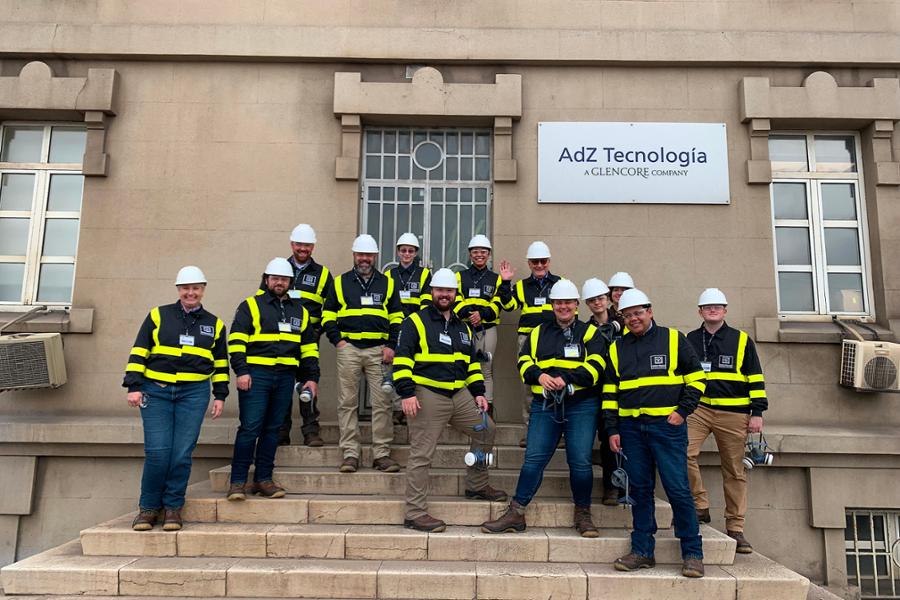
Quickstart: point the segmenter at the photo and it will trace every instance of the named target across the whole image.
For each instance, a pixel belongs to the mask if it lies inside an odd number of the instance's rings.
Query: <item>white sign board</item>
[[[730,204],[727,153],[726,128],[724,123],[636,123],[614,122],[540,122],[538,133],[538,201],[544,203],[661,203],[684,204]]]

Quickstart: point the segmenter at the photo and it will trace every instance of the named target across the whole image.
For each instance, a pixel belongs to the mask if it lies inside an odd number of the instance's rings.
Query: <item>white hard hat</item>
[[[547,244],[542,241],[534,241],[529,246],[526,255],[526,259],[531,259],[550,258],[551,256],[550,250]]]
[[[440,288],[457,289],[458,285],[455,273],[447,268],[441,268],[433,274],[430,284],[431,288]]]
[[[727,305],[728,303],[725,295],[719,288],[708,288],[703,291],[699,297],[698,304],[701,307],[707,305]]]
[[[415,234],[407,232],[401,235],[398,239],[396,245],[398,247],[401,245],[408,245],[420,248],[418,238]]]
[[[472,237],[468,245],[468,249],[481,248],[492,249],[491,243],[487,236],[482,234],[478,234]]]
[[[651,305],[650,300],[646,294],[638,289],[634,288],[625,290],[620,297],[618,309],[622,311],[628,308],[639,306],[647,306]]]
[[[309,225],[304,223],[300,223],[291,231],[290,242],[316,244],[316,235],[314,229]]]
[[[197,284],[199,283],[206,284],[207,280],[204,274],[200,268],[195,266],[189,265],[181,268],[177,274],[175,282],[176,286],[180,285]]]
[[[378,245],[375,239],[370,234],[361,234],[355,239],[351,248],[352,252],[378,254],[379,252]]]
[[[293,278],[294,274],[291,264],[284,258],[279,257],[273,259],[268,263],[264,272],[267,275],[281,276]]]
[[[579,294],[577,286],[571,281],[566,279],[561,279],[555,283],[551,289],[549,296],[551,300],[579,300]]]
[[[632,278],[627,272],[616,272],[609,280],[608,285],[610,288],[615,287],[626,288],[628,289],[636,287]]]
[[[582,296],[585,300],[606,294],[610,291],[606,284],[601,280],[597,278],[590,278],[584,282],[582,289]]]

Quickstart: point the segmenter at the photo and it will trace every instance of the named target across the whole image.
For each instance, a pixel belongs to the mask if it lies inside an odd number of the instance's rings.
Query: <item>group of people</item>
[[[428,513],[429,468],[441,433],[448,424],[470,437],[465,497],[510,503],[502,517],[482,523],[482,532],[524,532],[526,509],[541,485],[544,471],[563,437],[574,505],[573,524],[581,536],[599,537],[591,515],[594,438],[600,438],[604,505],[632,504],[632,551],[614,562],[623,571],[654,567],[655,485],[657,472],[673,509],[675,535],[680,538],[685,577],[704,576],[699,522],[710,522],[709,502],[696,459],[707,436],[716,436],[724,482],[726,529],[741,553],[753,551],[743,534],[747,481],[742,460],[748,433],[760,432],[767,403],[764,380],[755,346],[747,334],[726,325],[727,299],[719,289],[706,289],[697,301],[702,325],[687,335],[655,323],[651,301],[626,272],[615,273],[608,282],[589,278],[580,289],[572,281],[550,272],[550,249],[543,241],[532,242],[526,253],[530,274],[514,283],[515,271],[508,261],[500,261],[498,274],[488,267],[492,250],[489,238],[476,234],[469,243],[470,267],[457,273],[445,268],[432,273],[418,261],[418,236],[406,232],[397,241],[397,265],[382,274],[376,267],[378,243],[366,233],[353,240],[353,268],[337,277],[312,259],[317,237],[312,227],[301,223],[290,233],[291,256],[269,261],[258,290],[239,304],[230,331],[201,305],[207,280],[199,268],[187,265],[175,277],[179,301],[152,309],[142,325],[129,358],[124,382],[130,405],[140,407],[145,431],[145,461],[135,530],[149,530],[162,520],[164,530],[179,530],[193,452],[212,389],[212,418],[220,416],[229,389],[229,358],[238,389],[240,423],[235,440],[228,500],[241,501],[249,494],[278,499],[286,493],[272,478],[277,445],[290,443],[292,398],[297,391],[304,445],[322,446],[318,420],[319,343],[323,333],[337,351],[340,472],[353,473],[359,469],[358,393],[361,377],[365,377],[372,409],[372,468],[396,473],[401,467],[390,455],[394,424],[405,420],[409,433],[405,527],[431,532],[444,531],[446,524]],[[525,456],[513,498],[488,484],[495,429],[493,418],[493,360],[502,311],[519,311],[517,365],[522,380]],[[627,475],[625,490],[612,484],[618,467]],[[577,317],[581,299],[591,313],[585,322]]]

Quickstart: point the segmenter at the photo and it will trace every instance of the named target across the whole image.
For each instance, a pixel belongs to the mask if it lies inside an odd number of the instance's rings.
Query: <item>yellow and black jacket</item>
[[[573,384],[575,388],[574,400],[589,398],[597,399],[597,385],[604,377],[606,362],[602,355],[605,345],[596,327],[576,319],[568,328],[562,329],[555,319],[534,328],[520,350],[518,360],[518,366],[521,378],[525,384],[529,385],[535,399],[542,399],[543,389],[539,382],[540,375],[545,373],[553,377],[560,377],[568,384]]]
[[[689,333],[687,337],[700,359],[706,373],[707,387],[700,399],[700,404],[720,410],[761,416],[768,407],[764,378],[755,345],[746,332],[729,327],[725,322],[720,329],[713,334],[708,333],[703,326]]]
[[[456,273],[458,287],[454,311],[460,318],[465,319],[473,312],[478,311],[482,319],[482,327],[486,330],[499,324],[502,307],[502,301],[499,294],[502,281],[499,275],[487,268],[479,270],[471,266],[467,269]]]
[[[303,307],[300,300],[286,296],[281,300],[271,292],[267,291],[244,299],[237,308],[228,341],[228,348],[232,368],[238,376],[248,374],[250,366],[263,366],[281,370],[293,370],[297,381],[319,381],[318,347],[316,334],[310,320],[308,311]]]
[[[706,387],[705,376],[698,358],[684,335],[674,329],[658,326],[653,322],[647,332],[639,337],[630,332],[610,345],[607,369],[607,380],[602,387],[602,408],[607,434],[612,435],[618,433],[618,424],[621,419],[634,418],[645,420],[665,419],[671,412],[676,411],[685,418],[694,411]]]
[[[323,265],[317,263],[311,257],[305,267],[299,267],[292,256],[287,258],[292,267],[294,275],[289,296],[293,298],[299,298],[303,307],[308,311],[310,322],[318,332],[321,328],[322,308],[325,300],[333,285],[333,278],[329,270]],[[264,273],[257,294],[261,295],[267,291],[267,287]]]
[[[431,273],[428,269],[415,262],[408,268],[404,268],[400,265],[396,265],[385,273],[388,278],[393,280],[401,300],[404,316],[408,316],[430,304],[432,298],[430,289]]]
[[[480,364],[474,357],[474,346],[471,328],[452,312],[448,321],[433,305],[411,315],[403,321],[395,354],[393,376],[396,391],[401,398],[408,398],[415,395],[415,385],[421,385],[439,394],[450,397],[465,386],[473,396],[484,396],[485,386]]]
[[[605,340],[607,348],[614,341],[621,338],[629,331],[620,316],[611,307],[607,309],[608,319],[606,323],[600,324],[592,314],[589,318],[587,322],[596,326],[600,334]]]
[[[517,330],[519,334],[528,334],[536,327],[544,323],[553,321],[554,317],[549,294],[552,287],[562,277],[549,273],[539,282],[533,275],[518,281],[512,286],[509,281],[502,281],[500,292],[501,300],[504,310],[510,311],[521,310]]]
[[[146,379],[166,384],[196,382],[211,379],[214,399],[224,400],[229,392],[228,358],[226,344],[226,329],[223,322],[214,315],[201,307],[191,312],[185,312],[179,300],[173,304],[160,306],[152,309],[142,324],[129,357],[123,384],[130,392],[139,391]],[[193,345],[181,343],[189,341],[181,336],[193,337]]]
[[[333,287],[326,300],[323,310],[322,326],[330,342],[336,346],[343,339],[359,348],[369,348],[382,345],[392,348],[396,347],[397,335],[404,315],[398,292],[394,281],[377,271],[373,271],[370,278],[366,283],[353,269],[335,278]]]

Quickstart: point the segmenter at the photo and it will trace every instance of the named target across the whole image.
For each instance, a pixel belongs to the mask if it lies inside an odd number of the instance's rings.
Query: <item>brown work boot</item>
[[[702,559],[691,558],[683,560],[682,575],[691,578],[700,578],[704,576],[705,572]]]
[[[446,527],[446,523],[427,514],[426,514],[414,519],[404,519],[404,527],[420,531],[435,533],[445,531]]]
[[[244,501],[246,498],[246,491],[247,483],[237,483],[231,482],[229,490],[226,496],[227,500],[232,501]]]
[[[132,529],[136,531],[150,531],[158,521],[160,516],[160,511],[157,509],[141,509],[135,518],[132,524]]]
[[[339,470],[342,473],[353,473],[357,471],[359,466],[359,459],[355,457],[345,457],[340,465]]]
[[[747,539],[746,539],[741,531],[726,531],[727,535],[737,541],[736,553],[749,554],[753,552],[752,546]]]
[[[614,561],[614,568],[619,571],[634,571],[639,569],[655,567],[655,559],[651,557],[647,557],[631,553],[626,555],[619,558]]]
[[[258,481],[253,484],[253,492],[257,495],[272,499],[284,497],[286,495],[286,491],[271,480],[264,481]]]
[[[710,513],[708,507],[703,509],[696,509],[696,513],[697,517],[699,523],[707,523],[707,524],[711,522],[711,518]]]
[[[508,533],[512,532],[517,533],[526,531],[525,508],[512,499],[505,513],[499,518],[491,521],[487,521],[481,524],[481,531],[487,533]]]
[[[609,488],[604,490],[601,501],[604,506],[617,506],[618,504],[619,492],[618,488]]]
[[[323,440],[318,433],[311,433],[304,436],[304,445],[311,447],[321,447],[325,444]]]
[[[164,522],[162,528],[165,531],[176,531],[181,530],[183,525],[180,508],[176,509],[166,509],[165,512]]]
[[[587,538],[595,538],[599,537],[599,531],[592,521],[591,511],[590,507],[583,507],[575,506],[574,511],[574,526],[581,536]]]
[[[505,491],[496,489],[488,485],[480,490],[465,490],[465,497],[471,499],[478,499],[492,501],[504,502],[509,498]]]
[[[399,463],[388,456],[374,459],[372,467],[379,471],[390,473],[400,472],[400,467]]]

